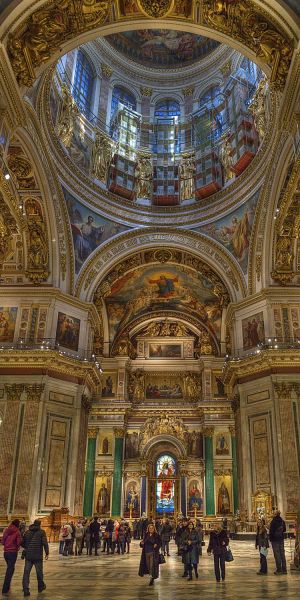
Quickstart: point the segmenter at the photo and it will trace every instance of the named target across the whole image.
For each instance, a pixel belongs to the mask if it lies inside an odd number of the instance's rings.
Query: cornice
[[[236,383],[242,383],[244,379],[247,381],[268,375],[289,372],[295,372],[300,373],[300,354],[299,350],[282,349],[278,350],[272,349],[267,349],[245,357],[228,361],[224,364],[223,379],[224,383],[233,388]]]
[[[276,286],[267,288],[264,288],[255,294],[249,295],[237,302],[232,302],[228,307],[226,316],[226,320],[229,321],[234,317],[237,311],[242,311],[252,306],[256,310],[255,306],[260,302],[268,301],[273,304],[284,304],[295,303],[299,304],[299,286],[290,288],[286,287],[283,292],[282,287]]]

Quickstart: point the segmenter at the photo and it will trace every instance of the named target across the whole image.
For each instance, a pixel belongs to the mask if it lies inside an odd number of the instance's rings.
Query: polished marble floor
[[[44,563],[45,581],[47,588],[43,594],[38,594],[35,574],[32,570],[31,581],[31,598],[35,600],[95,600],[101,598],[108,600],[141,600],[145,599],[166,600],[205,599],[216,598],[220,600],[269,599],[275,600],[300,598],[300,575],[290,572],[285,576],[274,576],[274,561],[271,551],[268,560],[270,573],[264,577],[255,575],[258,569],[258,556],[252,542],[244,541],[232,541],[231,546],[235,560],[227,566],[225,583],[216,583],[213,572],[213,559],[207,555],[205,547],[199,566],[199,579],[189,582],[181,578],[182,570],[180,559],[175,553],[175,545],[171,542],[171,556],[166,564],[161,567],[161,575],[152,588],[148,586],[148,577],[141,578],[137,576],[140,554],[139,542],[132,542],[131,553],[123,556],[102,554],[98,557],[59,557],[57,545],[51,544],[49,560]],[[23,561],[18,559],[10,596],[11,600],[17,600],[23,598],[21,583],[23,566]],[[1,551],[0,566],[1,588],[5,566]],[[290,542],[286,542],[286,553],[289,564],[291,557]]]

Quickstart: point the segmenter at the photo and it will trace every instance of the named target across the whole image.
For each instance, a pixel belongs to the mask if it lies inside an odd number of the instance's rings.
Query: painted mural
[[[102,391],[101,393],[103,398],[113,398],[116,396],[117,390],[117,375],[116,371],[111,373],[105,373],[104,375]]]
[[[182,358],[182,344],[155,344],[149,343],[149,358]]]
[[[58,312],[58,317],[56,335],[56,342],[63,347],[74,351],[78,351],[79,338],[80,326],[80,319],[76,318],[61,312]]]
[[[255,347],[260,343],[264,342],[265,338],[263,311],[255,314],[248,318],[242,320],[243,349],[246,350]]]
[[[189,268],[166,264],[163,268],[157,266],[141,267],[129,272],[112,284],[111,293],[105,299],[109,319],[111,340],[115,337],[116,333],[134,319],[151,311],[158,310],[173,310],[200,318],[217,338],[220,334],[221,312],[217,298],[213,293],[213,284],[203,276]]]
[[[15,330],[18,307],[0,307],[0,342],[13,342]]]
[[[215,239],[228,249],[234,256],[239,263],[244,273],[247,273],[248,267],[248,258],[250,241],[254,218],[256,205],[259,197],[259,191],[257,191],[245,204],[225,217],[198,229],[200,231]]]
[[[194,510],[196,505],[197,509],[198,510],[202,510],[203,506],[203,498],[202,485],[200,480],[196,479],[192,479],[189,483],[188,488],[188,507],[190,512]]]
[[[115,235],[128,229],[129,228],[109,220],[101,216],[82,204],[64,188],[64,193],[72,230],[73,243],[75,258],[75,272],[78,273],[83,264],[94,250],[103,243]]]
[[[206,56],[216,48],[220,44],[214,40],[201,36],[182,31],[159,29],[140,29],[142,30],[128,31],[107,36],[106,39],[115,49],[123,54],[128,58],[145,66],[161,68],[166,68],[181,67],[194,62]],[[128,14],[134,14],[135,4],[133,2],[130,8],[133,12]]]

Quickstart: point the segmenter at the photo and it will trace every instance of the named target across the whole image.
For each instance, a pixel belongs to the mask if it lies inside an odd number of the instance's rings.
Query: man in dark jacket
[[[213,553],[214,559],[214,567],[216,579],[219,583],[221,576],[223,581],[225,580],[225,561],[226,549],[229,543],[229,540],[227,536],[227,532],[223,529],[217,524],[214,529],[210,534],[209,544],[207,550],[208,554]]]
[[[269,539],[271,542],[274,556],[276,564],[276,569],[275,574],[287,574],[287,569],[285,553],[284,546],[284,535],[286,531],[286,526],[285,522],[280,515],[280,511],[276,511],[274,516],[270,524],[269,535]]]
[[[36,519],[25,534],[23,539],[22,546],[24,547],[25,561],[23,580],[23,586],[24,596],[30,596],[29,586],[30,574],[33,565],[35,566],[38,584],[38,591],[39,593],[46,589],[46,586],[43,579],[43,549],[45,553],[45,558],[47,561],[49,554],[49,548],[45,531],[41,529],[41,521]]]
[[[172,527],[169,522],[168,519],[163,519],[163,522],[162,527],[160,532],[162,543],[162,549],[164,556],[165,556],[167,552],[167,556],[170,556],[169,549],[169,545],[171,537],[172,531]]]
[[[100,533],[99,535],[100,529],[100,524],[98,521],[98,517],[96,516],[95,515],[94,519],[90,525],[90,535],[91,533],[90,542],[90,546],[89,555],[92,555],[92,550],[94,545],[95,547],[95,556],[99,555],[98,554],[98,547],[100,540]]]

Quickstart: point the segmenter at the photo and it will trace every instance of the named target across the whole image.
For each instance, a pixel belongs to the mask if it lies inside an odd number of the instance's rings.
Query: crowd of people
[[[91,520],[80,519],[75,522],[71,520],[63,524],[59,533],[59,554],[65,556],[75,555],[80,557],[84,552],[89,556],[100,552],[108,554],[122,554],[129,553],[132,539],[139,540],[142,551],[139,568],[139,576],[149,575],[149,585],[153,585],[159,575],[160,565],[166,562],[165,556],[170,556],[170,541],[174,539],[177,549],[177,554],[181,559],[183,566],[182,577],[189,581],[193,581],[193,575],[198,579],[198,564],[205,544],[203,527],[200,521],[183,517],[177,522],[173,519],[163,518],[154,520],[150,518],[134,519],[131,527],[129,522],[123,519],[115,520],[111,519],[101,520],[95,515]],[[2,541],[4,548],[4,557],[7,567],[1,595],[8,596],[19,550],[23,548],[21,556],[24,560],[23,587],[24,596],[30,596],[29,584],[31,571],[34,565],[36,571],[39,593],[46,589],[43,576],[43,555],[47,561],[49,554],[49,547],[45,532],[41,527],[41,520],[36,520],[27,530],[25,523],[16,519],[4,530]],[[276,565],[275,575],[287,574],[287,569],[284,545],[286,526],[281,516],[280,511],[276,511],[268,529],[264,519],[258,519],[255,546],[259,550],[260,564],[258,575],[266,575],[268,571],[268,551],[271,543]],[[227,521],[223,520],[210,530],[207,554],[213,554],[215,578],[217,582],[224,581],[226,573],[225,564],[233,560],[227,530]]]

